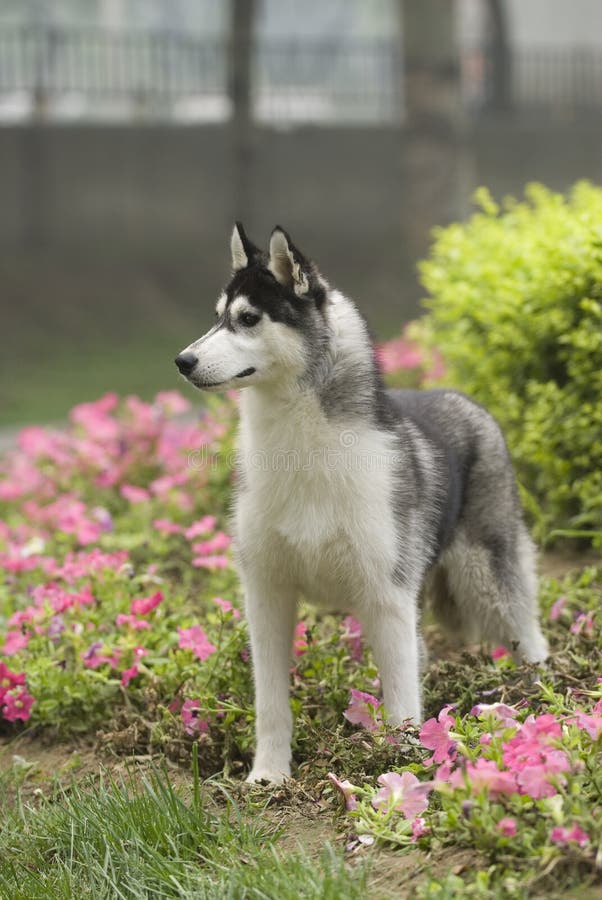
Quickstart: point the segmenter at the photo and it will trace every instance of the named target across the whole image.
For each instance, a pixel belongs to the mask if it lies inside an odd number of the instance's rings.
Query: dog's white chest
[[[238,501],[237,520],[238,539],[252,556],[263,554],[267,564],[287,570],[309,599],[330,606],[347,606],[353,586],[380,567],[389,570],[394,564],[397,549],[392,499],[393,482],[392,443],[389,436],[367,426],[346,427],[328,422],[313,409],[308,409],[299,404],[288,417],[264,415],[261,419],[242,420],[241,447],[244,487]]]

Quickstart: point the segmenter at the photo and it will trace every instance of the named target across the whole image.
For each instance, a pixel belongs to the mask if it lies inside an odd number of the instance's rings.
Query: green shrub
[[[430,340],[441,351],[448,367],[444,382],[458,386],[486,406],[502,425],[519,474],[524,498],[532,509],[539,507],[538,536],[550,536],[550,529],[578,531],[593,539],[602,528],[602,190],[582,181],[575,186],[566,198],[536,184],[528,186],[524,203],[508,198],[500,210],[484,188],[475,194],[480,210],[467,222],[436,230],[431,256],[420,265],[423,283],[430,293],[426,325]]]

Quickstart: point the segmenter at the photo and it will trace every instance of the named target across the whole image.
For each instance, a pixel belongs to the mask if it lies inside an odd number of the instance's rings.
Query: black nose
[[[183,352],[176,357],[174,361],[180,372],[184,375],[188,375],[194,368],[197,362],[197,357],[191,352]]]

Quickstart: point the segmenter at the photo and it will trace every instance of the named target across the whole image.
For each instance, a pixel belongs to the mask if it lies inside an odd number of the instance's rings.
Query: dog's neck
[[[383,386],[378,373],[372,343],[362,316],[352,302],[337,291],[330,291],[328,305],[329,340],[315,358],[309,358],[307,368],[301,377],[297,375],[246,388],[241,396],[241,417],[258,425],[285,417],[307,423],[309,417],[315,424],[331,422],[353,422],[360,418],[365,421],[373,417],[383,392]]]

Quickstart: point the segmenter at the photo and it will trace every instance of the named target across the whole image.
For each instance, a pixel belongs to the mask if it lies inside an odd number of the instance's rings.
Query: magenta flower
[[[231,543],[231,538],[222,531],[216,533],[214,537],[206,541],[196,543],[192,545],[192,552],[200,556],[206,556],[216,554],[228,549]]]
[[[163,595],[161,591],[158,591],[147,597],[132,600],[130,608],[131,614],[137,616],[143,616],[147,615],[159,605],[163,600]]]
[[[308,649],[307,636],[307,625],[303,622],[299,622],[295,629],[295,637],[293,646],[294,648],[294,656],[302,656]]]
[[[361,623],[355,618],[351,616],[346,616],[343,621],[344,630],[342,636],[342,640],[348,644],[350,650],[351,658],[355,661],[360,661],[362,658],[362,632]]]
[[[566,596],[560,596],[554,603],[551,608],[549,616],[550,620],[555,621],[559,619],[566,605],[567,601]]]
[[[184,730],[188,735],[192,735],[200,733],[207,733],[209,729],[209,725],[208,721],[199,718],[200,702],[199,700],[188,699],[183,703],[180,714],[184,725]]]
[[[199,660],[203,661],[218,649],[211,643],[200,625],[195,625],[189,628],[178,628],[178,632],[179,636],[178,645],[181,649],[190,649]]]
[[[30,717],[30,711],[35,699],[24,689],[17,691],[11,691],[5,694],[3,698],[3,715],[6,720],[13,722],[17,720],[27,721]]]
[[[497,829],[503,836],[508,837],[515,837],[517,833],[517,825],[515,819],[508,817],[503,817],[497,824]]]
[[[218,597],[213,598],[213,600],[222,610],[225,614],[231,612],[234,620],[240,620],[240,612],[237,608],[233,606],[231,602]]]
[[[121,678],[121,685],[127,687],[132,679],[136,677],[139,673],[139,669],[137,663],[135,663],[129,668],[122,671]]]
[[[602,734],[602,715],[589,715],[579,710],[573,720],[569,720],[571,724],[575,724],[579,727],[587,731],[592,740],[596,741]]]
[[[464,786],[467,779],[474,794],[477,794],[484,789],[493,800],[504,794],[518,793],[516,779],[512,773],[499,770],[496,761],[480,758],[473,762],[467,762],[464,769],[456,769],[449,778],[449,784],[456,789]]]
[[[4,662],[0,662],[0,704],[7,692],[18,686],[23,686],[25,683],[25,673],[17,673],[10,671]]]
[[[431,829],[426,825],[425,819],[421,817],[418,817],[413,820],[411,827],[412,829],[412,843],[416,842],[418,839],[430,833]]]
[[[343,796],[347,811],[352,811],[356,809],[358,805],[356,797],[353,792],[356,788],[347,780],[340,780],[332,773],[328,773],[328,778],[335,787]]]
[[[158,407],[164,413],[170,415],[180,415],[187,412],[191,406],[190,401],[177,391],[165,391],[157,393],[154,400],[154,405]]]
[[[139,619],[132,614],[127,614],[119,613],[116,617],[116,624],[119,628],[123,625],[127,625],[135,630],[151,629],[150,623],[142,619]]]
[[[372,801],[373,808],[380,809],[401,811],[407,819],[414,819],[426,810],[428,804],[428,796],[433,788],[433,783],[421,783],[413,773],[407,772],[401,774],[390,772],[379,776],[377,780],[382,787]]]
[[[553,828],[550,837],[552,842],[560,844],[576,843],[581,847],[586,846],[590,841],[589,835],[575,824],[572,828],[557,826]]]
[[[111,656],[97,652],[103,647],[103,641],[96,641],[88,649],[80,654],[83,664],[86,668],[97,669],[102,665],[107,664],[113,669],[117,667],[121,653],[121,650],[115,650]]]
[[[580,613],[576,618],[570,628],[570,632],[575,635],[584,634],[590,637],[593,633],[594,625],[594,615],[593,611],[588,613]]]
[[[494,661],[508,657],[510,655],[508,651],[505,647],[499,646],[492,650],[491,656]]]
[[[454,718],[448,714],[453,707],[447,704],[440,712],[437,718],[431,718],[423,724],[419,736],[422,743],[426,748],[434,751],[433,756],[424,762],[426,766],[434,763],[439,764],[455,758],[457,743],[450,738],[450,732],[455,724]]]
[[[136,504],[148,501],[152,495],[145,489],[140,487],[128,484],[123,484],[120,488],[120,493],[122,497],[132,504]]]
[[[352,724],[358,724],[373,732],[378,730],[382,725],[382,717],[380,711],[380,703],[377,698],[367,693],[352,689],[350,693],[350,702],[348,707],[343,714],[346,719]]]
[[[192,565],[196,567],[203,567],[211,569],[224,569],[228,567],[229,563],[228,558],[222,555],[215,555],[211,556],[195,557],[192,560]]]
[[[18,653],[27,647],[31,636],[30,634],[21,632],[20,630],[6,631],[5,642],[2,649],[2,653],[7,656],[12,656]]]
[[[153,527],[158,531],[164,534],[169,535],[182,533],[183,527],[167,519],[155,519],[153,522]]]
[[[215,528],[216,522],[216,517],[208,515],[195,522],[184,531],[184,535],[189,541],[199,536],[208,534]]]

